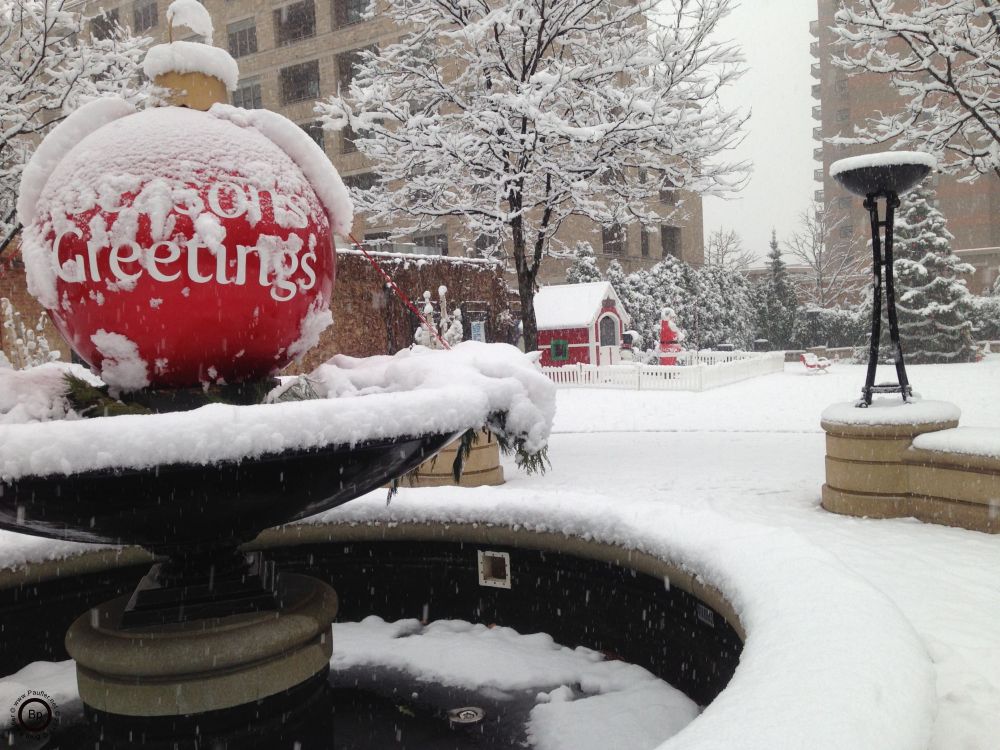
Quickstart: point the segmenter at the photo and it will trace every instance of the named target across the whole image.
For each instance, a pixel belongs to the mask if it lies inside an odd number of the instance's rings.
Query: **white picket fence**
[[[737,352],[685,352],[678,355],[678,360],[687,363],[674,366],[627,364],[600,366],[576,364],[559,367],[543,367],[543,372],[560,387],[582,387],[649,390],[701,391],[780,371],[784,369],[784,356],[782,352],[759,353]]]

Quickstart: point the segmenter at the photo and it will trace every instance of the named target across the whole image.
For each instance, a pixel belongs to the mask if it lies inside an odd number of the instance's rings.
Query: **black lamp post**
[[[834,163],[830,169],[831,176],[850,192],[864,197],[864,206],[869,212],[872,236],[873,266],[873,301],[871,334],[866,381],[858,407],[868,407],[874,393],[900,393],[905,402],[911,397],[912,389],[908,380],[899,334],[895,300],[893,264],[893,233],[895,209],[900,205],[899,196],[913,188],[927,176],[937,163],[931,155],[918,152],[888,152],[879,154],[847,158]],[[896,383],[874,384],[880,344],[883,280],[883,271],[887,314],[897,379]],[[879,198],[885,200],[885,220],[879,218]],[[880,229],[884,229],[884,242],[881,237]]]

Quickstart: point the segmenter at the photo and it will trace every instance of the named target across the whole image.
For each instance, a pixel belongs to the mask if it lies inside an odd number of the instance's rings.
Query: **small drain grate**
[[[448,720],[451,725],[471,725],[479,723],[485,718],[486,713],[481,707],[468,706],[470,707],[462,707],[453,709],[448,712]]]

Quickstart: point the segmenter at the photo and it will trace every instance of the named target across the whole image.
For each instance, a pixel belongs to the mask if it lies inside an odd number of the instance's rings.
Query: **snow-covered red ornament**
[[[247,111],[216,103],[208,112],[170,105],[138,111],[119,99],[95,101],[76,111],[44,140],[25,172],[18,209],[25,228],[23,251],[29,286],[75,351],[116,388],[179,387],[253,379],[273,373],[309,349],[332,319],[328,308],[335,277],[334,233],[348,234],[353,210],[343,185],[323,151],[297,126],[277,114],[261,110]],[[178,42],[212,51],[207,58],[224,50]]]

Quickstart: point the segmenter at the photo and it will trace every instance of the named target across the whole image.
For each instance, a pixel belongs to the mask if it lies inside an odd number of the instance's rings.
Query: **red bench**
[[[827,372],[827,369],[831,366],[832,362],[828,359],[824,357],[820,357],[811,352],[807,352],[800,355],[800,360],[810,373],[823,372]]]

